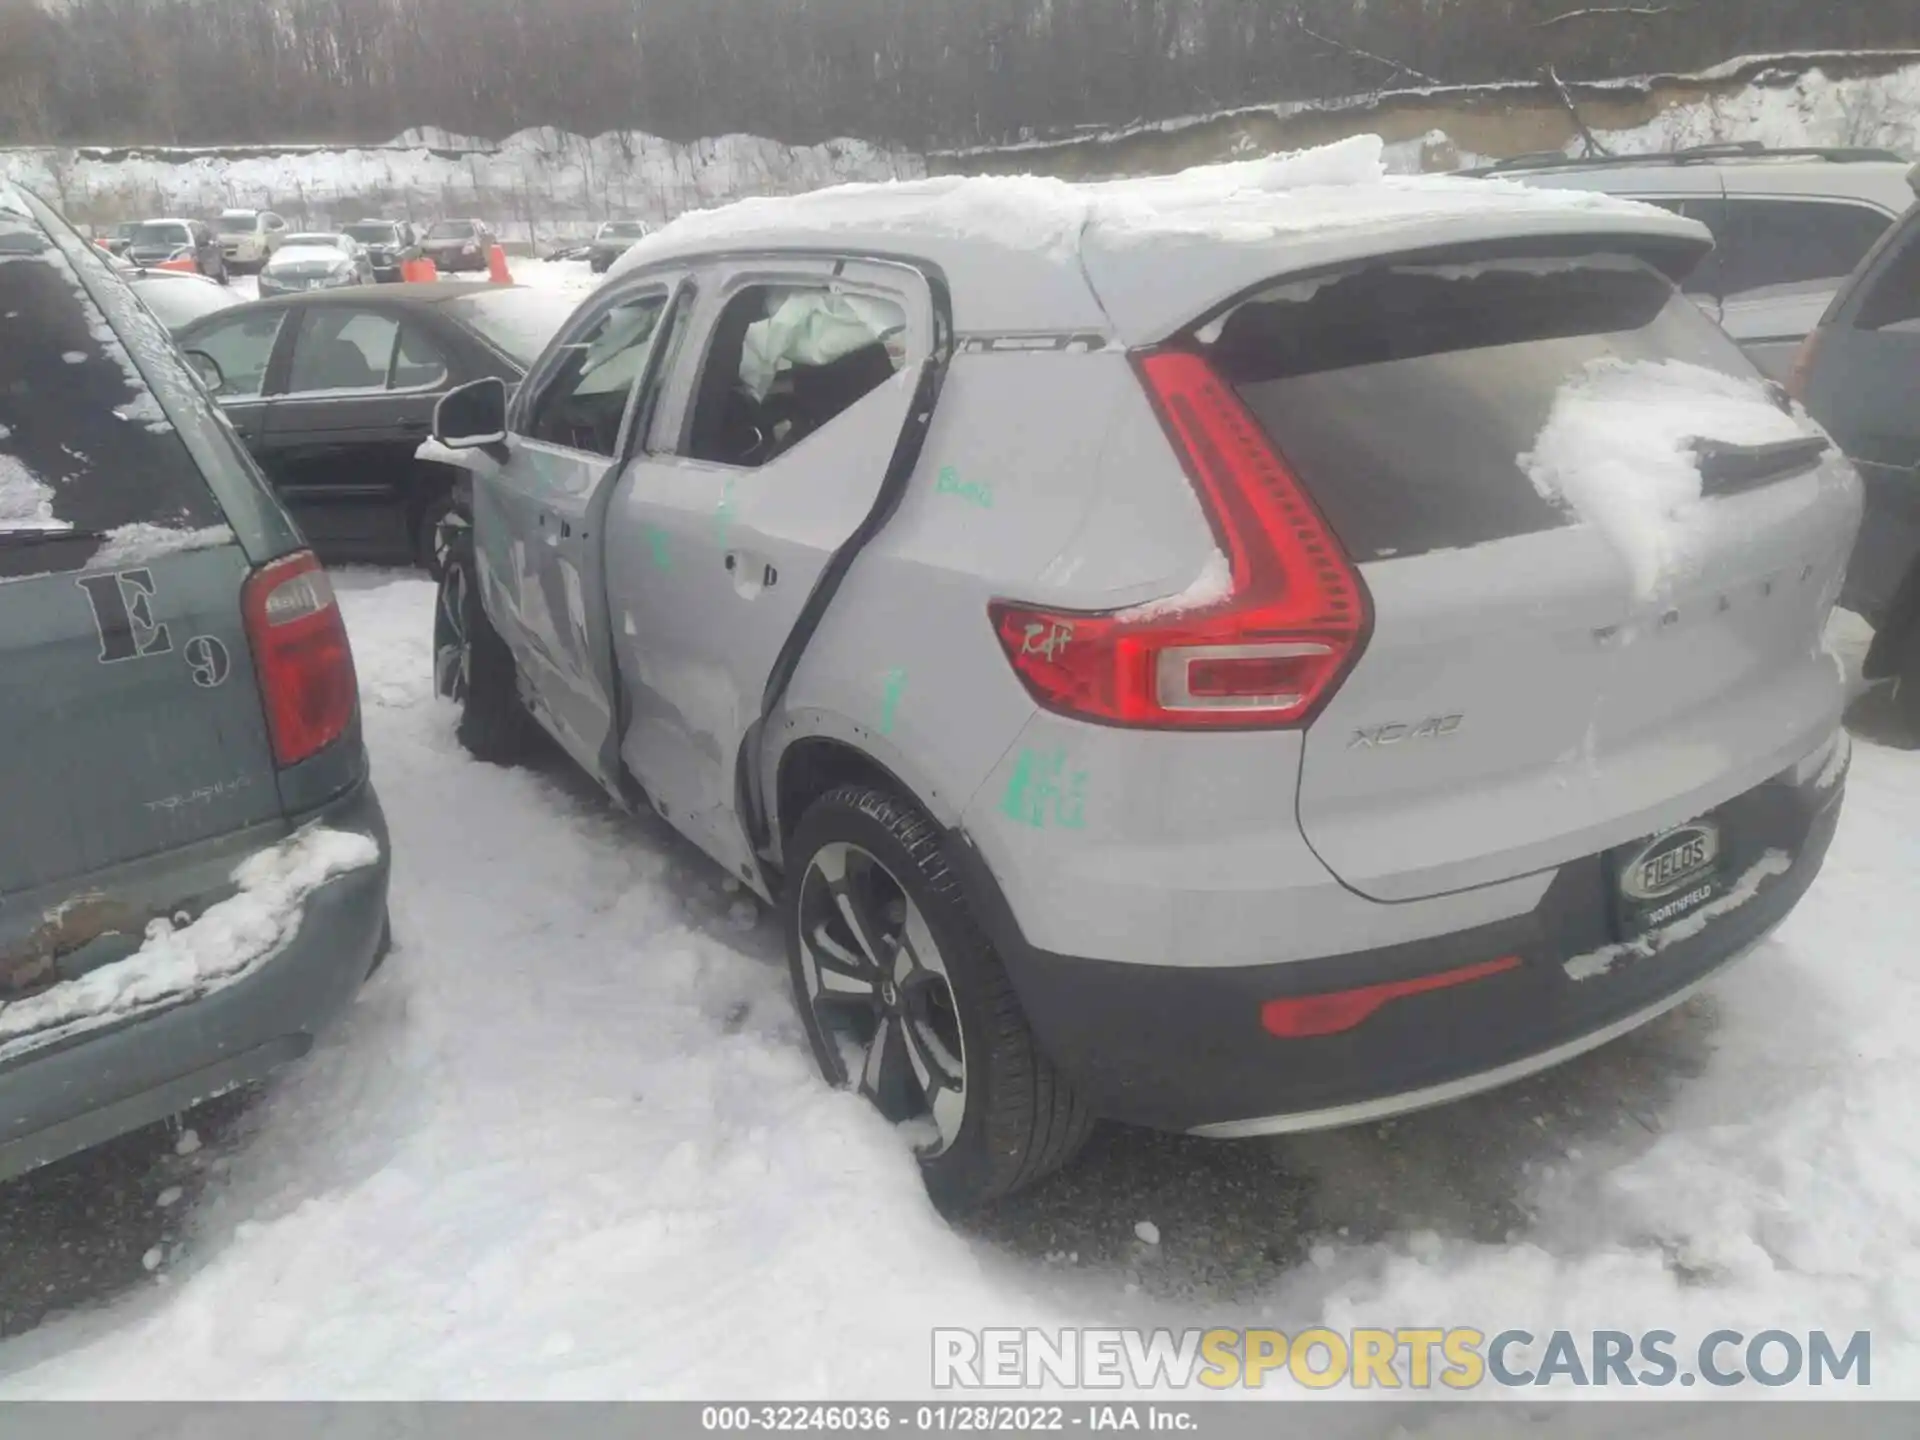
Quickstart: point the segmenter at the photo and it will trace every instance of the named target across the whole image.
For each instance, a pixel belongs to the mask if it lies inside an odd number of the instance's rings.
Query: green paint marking
[[[886,675],[880,730],[881,735],[891,735],[896,712],[906,683],[906,671],[895,668]]]
[[[654,566],[663,571],[671,570],[672,562],[666,533],[657,527],[647,526],[645,530],[651,553],[651,559]]]
[[[736,481],[730,478],[726,482],[717,505],[715,515],[716,532],[723,542],[735,517],[734,497]]]
[[[936,492],[942,494],[953,494],[972,504],[984,509],[990,509],[992,505],[991,487],[980,482],[962,481],[956,468],[950,465],[942,468],[938,474]]]
[[[1078,830],[1085,828],[1085,787],[1089,775],[1084,771],[1065,773],[1066,755],[1064,748],[1048,754],[1028,749],[1022,751],[1007,786],[1000,808],[1011,819],[1035,829],[1056,828]]]

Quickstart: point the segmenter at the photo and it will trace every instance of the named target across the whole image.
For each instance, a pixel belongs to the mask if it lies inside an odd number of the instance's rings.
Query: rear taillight
[[[1030,694],[1049,710],[1102,724],[1168,729],[1247,729],[1300,726],[1318,712],[1357,659],[1368,631],[1367,602],[1360,578],[1304,489],[1226,382],[1203,356],[1163,350],[1136,359],[1141,377],[1206,511],[1227,562],[1229,581],[1221,595],[1197,597],[1192,609],[1159,604],[1107,612],[1062,612],[1002,601],[989,606],[998,637]]]
[[[342,737],[353,721],[357,700],[357,682],[345,626],[327,575],[312,552],[300,552],[264,566],[249,577],[243,589],[243,611],[277,765],[285,768],[312,756]]]
[[[1824,337],[1824,328],[1815,328],[1804,340],[1796,355],[1786,382],[1787,392],[1794,401],[1804,404],[1807,392],[1807,383]]]

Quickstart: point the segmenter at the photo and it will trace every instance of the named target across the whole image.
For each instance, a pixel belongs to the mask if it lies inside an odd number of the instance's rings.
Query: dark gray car
[[[1848,570],[1840,603],[1874,623],[1877,632],[1864,666],[1867,679],[1895,681],[1896,706],[1907,726],[1920,731],[1920,205],[1916,205],[1867,257],[1830,306],[1802,353],[1790,386],[1851,457],[1865,482],[1865,519]]]
[[[386,944],[387,834],[362,741],[352,654],[329,582],[233,431],[127,281],[35,196],[0,183],[0,756],[0,1180],[244,1085],[305,1052],[369,974]]]

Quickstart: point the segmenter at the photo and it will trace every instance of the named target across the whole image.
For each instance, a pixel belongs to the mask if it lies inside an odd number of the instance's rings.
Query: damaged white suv
[[[443,583],[435,639],[440,683],[475,754],[509,760],[538,724],[623,804],[651,807],[783,914],[796,999],[822,1071],[907,1126],[934,1195],[956,1206],[1000,1197],[1066,1161],[1096,1116],[1227,1137],[1372,1120],[1502,1084],[1602,1043],[1675,1005],[1774,927],[1814,879],[1834,830],[1846,763],[1840,674],[1820,640],[1861,511],[1858,478],[1674,285],[1709,248],[1700,226],[1654,208],[1491,181],[1383,177],[1374,140],[1316,153],[1112,186],[989,177],[841,189],[693,215],[634,245],[512,396],[486,380],[444,398],[435,438],[469,456],[472,522]]]

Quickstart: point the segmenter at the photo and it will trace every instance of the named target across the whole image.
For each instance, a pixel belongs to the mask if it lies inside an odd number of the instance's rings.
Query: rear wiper
[[[1831,447],[1827,438],[1812,435],[1789,440],[1753,445],[1698,438],[1689,442],[1701,474],[1703,495],[1723,495],[1746,490],[1803,473],[1817,464]]]
[[[80,542],[99,543],[109,538],[104,531],[69,529],[0,529],[0,547],[19,548],[58,542]]]

